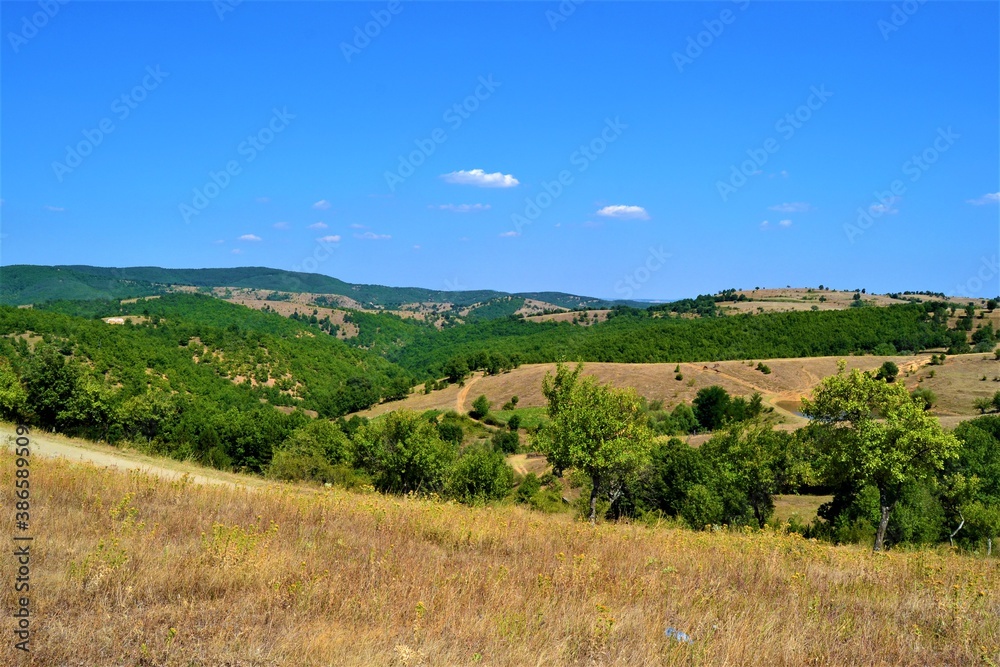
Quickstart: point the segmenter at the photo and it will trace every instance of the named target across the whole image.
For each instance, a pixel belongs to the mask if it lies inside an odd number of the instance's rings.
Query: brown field
[[[756,370],[757,359],[750,362],[731,361],[679,364],[684,380],[676,381],[673,363],[637,364],[607,363],[586,363],[584,373],[618,387],[634,387],[639,394],[651,400],[662,400],[666,406],[692,401],[700,388],[719,384],[732,394],[748,396],[757,390],[764,396],[765,404],[775,408],[775,412],[789,427],[804,424],[805,419],[794,414],[801,398],[809,395],[822,378],[836,373],[839,357],[808,358],[763,360],[773,370],[768,376]],[[973,398],[992,394],[1000,389],[1000,382],[991,382],[994,376],[1000,377],[1000,364],[990,355],[979,353],[948,357],[943,366],[929,366],[930,352],[915,355],[890,357],[872,356],[844,357],[851,369],[874,370],[887,360],[893,360],[900,368],[900,379],[911,390],[919,385],[931,388],[938,396],[938,404],[932,411],[947,427],[978,414],[972,407]],[[541,382],[546,373],[554,373],[555,364],[530,364],[497,376],[474,375],[461,389],[454,386],[424,396],[420,388],[404,400],[379,405],[359,414],[370,417],[400,408],[417,410],[438,409],[464,412],[470,409],[472,400],[482,393],[497,407],[515,395],[519,397],[519,407],[545,406],[546,402],[541,392]],[[979,381],[983,375],[989,376],[986,382]],[[927,378],[932,369],[936,377]]]
[[[80,666],[143,665],[531,666],[568,665],[992,665],[1000,661],[1000,570],[995,559],[958,555],[943,549],[872,554],[864,547],[836,547],[772,531],[694,532],[663,525],[583,524],[510,506],[474,508],[424,500],[279,485],[256,489],[201,485],[35,456],[31,463],[31,651],[29,656],[16,655],[10,631],[0,647],[0,664]],[[6,449],[0,456],[0,485],[13,489],[14,458]],[[0,561],[0,580],[14,582],[16,561],[9,554]],[[669,625],[692,636],[692,644],[681,644],[663,635]],[[7,615],[16,609],[12,584],[0,593]],[[14,533],[13,512],[1,513],[0,525],[7,536]]]

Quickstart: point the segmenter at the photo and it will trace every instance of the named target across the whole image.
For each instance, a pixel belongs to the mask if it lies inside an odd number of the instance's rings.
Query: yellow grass
[[[257,489],[194,485],[52,459],[32,458],[32,664],[41,665],[664,665],[986,665],[1000,663],[1000,562],[931,550],[874,556],[863,548],[834,547],[775,532],[699,533],[662,526],[589,525],[509,507],[472,509],[422,500],[280,486]],[[13,609],[14,558],[6,554],[0,561],[4,610]],[[0,454],[0,483],[11,511],[14,461],[7,450]],[[663,636],[666,626],[681,628],[695,639],[684,646]],[[0,664],[16,664],[9,630],[0,646]],[[11,536],[13,512],[0,511],[0,529]]]

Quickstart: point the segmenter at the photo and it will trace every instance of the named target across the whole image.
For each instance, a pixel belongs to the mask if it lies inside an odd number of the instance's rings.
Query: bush
[[[937,403],[937,397],[935,393],[929,389],[921,387],[914,390],[910,394],[913,399],[922,402],[924,406],[924,410],[929,410]]]
[[[469,413],[469,416],[475,419],[482,419],[489,413],[491,406],[491,402],[487,399],[485,395],[481,395],[476,398],[472,405],[472,409]]]
[[[680,505],[680,515],[691,528],[702,529],[710,525],[719,524],[723,513],[723,503],[706,485],[696,484],[690,488]]]
[[[764,374],[769,374],[772,372],[769,366],[761,362],[759,362],[756,367],[756,369]]]
[[[528,473],[518,487],[515,498],[517,503],[529,504],[533,496],[541,490],[542,485],[537,476],[533,473]]]
[[[508,419],[507,424],[508,429],[512,431],[517,431],[519,428],[521,423],[521,419],[519,415],[515,414]]]
[[[514,472],[507,464],[500,452],[481,446],[476,446],[468,448],[464,455],[460,457],[453,467],[449,476],[447,491],[450,496],[462,502],[470,503],[493,501],[503,499],[513,486]]]
[[[449,442],[457,446],[461,444],[464,438],[464,431],[460,424],[444,421],[437,425],[438,434],[444,442]]]
[[[894,382],[899,372],[898,366],[893,361],[885,361],[876,374],[876,379],[883,379],[887,382],[890,383]]]
[[[516,432],[508,431],[496,431],[492,437],[492,444],[495,449],[506,454],[514,454],[519,450],[520,444],[519,436]]]
[[[981,414],[984,414],[993,407],[993,402],[990,398],[981,397],[974,399],[973,403],[973,407],[979,410]]]

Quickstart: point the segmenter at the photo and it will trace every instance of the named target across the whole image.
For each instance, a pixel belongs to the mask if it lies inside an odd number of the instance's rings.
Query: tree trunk
[[[590,497],[590,521],[591,525],[596,525],[596,508],[598,493],[598,480],[595,476],[592,481],[592,487]]]
[[[884,493],[880,493],[880,498],[881,516],[879,526],[874,543],[873,552],[878,552],[883,550],[885,534],[890,514],[894,503],[889,505]]]

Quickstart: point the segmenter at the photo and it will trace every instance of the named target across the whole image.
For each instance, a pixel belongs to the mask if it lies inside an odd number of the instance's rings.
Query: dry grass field
[[[638,393],[652,400],[663,400],[668,407],[681,402],[691,402],[701,388],[718,384],[734,395],[749,395],[758,390],[788,425],[800,425],[806,420],[795,415],[801,398],[808,395],[822,378],[837,373],[837,363],[842,357],[765,360],[772,371],[769,375],[756,370],[756,360],[749,362],[732,361],[679,364],[683,380],[675,380],[675,363],[650,364],[586,363],[584,373],[619,387],[634,387]],[[918,386],[926,386],[938,395],[938,403],[932,413],[940,417],[949,426],[979,413],[972,407],[973,398],[980,396],[991,396],[1000,389],[1000,381],[993,382],[992,377],[1000,377],[1000,364],[992,354],[978,353],[948,357],[943,366],[930,366],[930,352],[915,355],[890,357],[872,356],[845,357],[849,368],[876,369],[890,359],[900,367],[900,378],[910,390]],[[454,386],[425,395],[419,389],[404,400],[381,404],[359,414],[370,417],[401,408],[419,410],[433,409],[467,411],[476,397],[483,393],[497,408],[517,394],[520,407],[544,406],[546,402],[541,392],[541,383],[545,374],[554,372],[556,364],[528,364],[507,373],[494,376],[475,375],[461,388]]]
[[[943,549],[873,555],[865,548],[835,547],[773,532],[694,532],[667,526],[589,525],[511,507],[470,508],[424,500],[282,486],[254,490],[191,484],[34,456],[32,460],[31,655],[16,655],[9,635],[0,647],[0,663],[67,666],[156,665],[518,666],[566,665],[996,665],[1000,659],[1000,560],[956,555]],[[13,489],[14,459],[5,449],[0,458],[0,485]],[[13,582],[16,562],[8,555],[0,560],[0,580]],[[679,628],[694,638],[689,645],[665,637],[667,626]],[[14,533],[13,512],[2,512],[0,522],[6,535]],[[14,608],[12,585],[3,586],[3,608]]]

